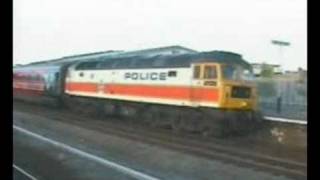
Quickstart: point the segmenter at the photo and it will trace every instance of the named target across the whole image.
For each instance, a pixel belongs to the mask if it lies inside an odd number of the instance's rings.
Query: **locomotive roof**
[[[241,55],[236,53],[224,51],[213,51],[209,52],[205,52],[195,53],[176,55],[158,55],[150,57],[146,56],[117,57],[112,57],[93,59],[89,59],[83,62],[77,63],[76,68],[78,70],[83,70],[106,69],[129,69],[152,68],[161,68],[184,67],[190,67],[190,63],[203,62],[215,62],[229,64],[235,64],[240,65],[247,69],[252,69],[250,64],[245,60],[243,59]]]
[[[109,56],[94,58],[88,58],[84,60],[77,63],[76,69],[82,70],[97,69],[129,69],[152,68],[161,68],[184,67],[189,67],[191,63],[202,62],[217,62],[229,64],[237,64],[251,70],[251,65],[247,61],[243,59],[241,55],[236,53],[224,51],[211,51],[209,52],[201,52],[185,54],[173,55],[163,55],[145,56],[141,55],[131,56]],[[70,62],[63,61],[63,58],[53,60],[38,62],[20,66],[14,67],[15,70],[22,69],[26,70],[30,69],[53,68],[57,68],[75,63],[76,62],[68,61]]]
[[[156,53],[161,54],[161,51],[176,50],[183,50],[186,52],[193,53],[197,52],[197,51],[187,48],[181,46],[175,45],[176,46],[172,46],[153,48],[140,50],[128,51],[116,50],[112,50],[97,52],[81,54],[66,56],[57,59],[53,59],[49,60],[39,61],[23,65],[20,65],[13,68],[17,68],[26,67],[31,68],[38,67],[57,66],[61,66],[67,64],[84,61],[89,60],[93,60],[99,58],[115,57],[119,57],[140,56],[144,56],[149,54],[150,53]]]
[[[68,65],[71,63],[61,62],[57,62],[51,61],[53,62],[48,62],[34,63],[13,67],[14,70],[30,70],[35,69],[33,70],[38,69],[54,69],[61,68],[63,66]]]

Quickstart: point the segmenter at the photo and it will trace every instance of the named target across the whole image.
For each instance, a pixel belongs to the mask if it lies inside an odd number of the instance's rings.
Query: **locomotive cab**
[[[250,82],[250,71],[246,69],[239,65],[218,63],[196,63],[192,65],[193,71],[193,80],[192,84],[195,88],[200,86],[212,89],[214,91],[218,91],[218,102],[216,105],[217,107],[225,109],[240,110],[256,110],[256,100],[257,102],[256,88],[252,82]],[[192,99],[197,98],[195,97],[200,95],[193,95]]]

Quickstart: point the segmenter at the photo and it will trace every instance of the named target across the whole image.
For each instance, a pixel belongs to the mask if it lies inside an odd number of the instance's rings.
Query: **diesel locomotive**
[[[84,60],[66,63],[48,62],[14,68],[13,77],[13,89],[15,98],[35,101],[56,103],[56,105],[70,108],[77,112],[89,114],[98,114],[105,117],[113,116],[126,117],[135,123],[142,123],[154,126],[169,127],[177,131],[201,132],[206,135],[211,134],[219,136],[237,133],[245,133],[256,129],[260,118],[257,107],[257,93],[255,85],[248,80],[251,69],[250,65],[239,54],[222,51],[212,51],[187,54],[171,55],[140,56],[120,57],[88,58]]]

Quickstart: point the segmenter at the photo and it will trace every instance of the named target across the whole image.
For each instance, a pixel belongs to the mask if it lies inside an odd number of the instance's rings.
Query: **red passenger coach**
[[[30,101],[38,102],[50,100],[50,99],[55,101],[62,91],[61,87],[62,81],[60,74],[60,66],[39,66],[33,65],[35,66],[30,66],[14,68],[13,73],[13,97],[16,99],[20,99]]]
[[[33,95],[37,96],[39,95],[43,95],[45,88],[45,84],[44,80],[43,73],[31,71],[15,71],[13,75],[13,91],[14,95],[22,94],[29,95]]]

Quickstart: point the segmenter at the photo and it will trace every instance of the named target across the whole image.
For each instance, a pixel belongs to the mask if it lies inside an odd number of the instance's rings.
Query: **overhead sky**
[[[250,62],[261,62],[281,64],[288,70],[295,70],[299,67],[307,68],[307,0],[181,0],[14,0],[14,64],[23,64],[35,61],[53,59],[63,56],[107,50],[134,50],[173,45],[179,45],[200,51],[221,50],[232,51],[242,54],[244,58]],[[280,54],[279,48],[271,44],[272,39],[287,41],[291,43],[290,47],[285,47]]]

